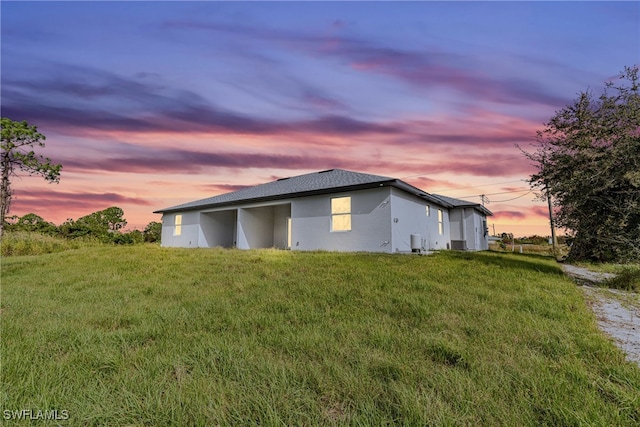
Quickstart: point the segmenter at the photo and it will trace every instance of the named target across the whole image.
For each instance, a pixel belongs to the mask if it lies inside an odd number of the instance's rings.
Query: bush
[[[8,223],[5,225],[5,229],[11,231],[37,232],[51,235],[55,235],[58,231],[56,225],[46,221],[41,217],[33,213],[30,213],[20,217],[15,216],[11,218],[16,221],[13,223]]]
[[[52,236],[37,232],[15,231],[5,231],[0,247],[1,256],[12,256],[37,255],[56,252],[90,246],[94,246],[100,244],[97,241],[88,239],[74,240],[70,240],[59,237]]]
[[[154,221],[148,224],[145,228],[143,233],[145,242],[161,242],[162,223]]]
[[[144,243],[145,239],[143,233],[138,230],[134,230],[126,233],[115,233],[111,235],[113,243],[123,245],[139,244]]]
[[[637,292],[640,292],[640,267],[623,267],[623,269],[613,278],[606,281],[605,285],[611,288]]]

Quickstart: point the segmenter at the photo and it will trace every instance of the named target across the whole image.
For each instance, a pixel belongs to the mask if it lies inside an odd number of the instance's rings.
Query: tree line
[[[152,221],[142,231],[135,230],[123,231],[127,223],[122,209],[114,206],[79,218],[75,220],[70,218],[58,226],[33,213],[27,214],[21,217],[17,216],[8,217],[5,226],[5,231],[18,231],[35,232],[70,239],[93,239],[104,243],[125,244],[135,244],[147,242],[160,242],[162,225],[158,222]]]

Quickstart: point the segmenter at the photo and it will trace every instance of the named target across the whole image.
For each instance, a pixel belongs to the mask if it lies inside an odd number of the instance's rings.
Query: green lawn
[[[365,254],[301,253],[287,251],[185,250],[143,245],[131,247],[94,247],[35,256],[10,257],[2,259],[0,418],[9,411],[27,409],[68,411],[69,419],[58,421],[61,425],[103,426],[328,425],[535,425],[640,425],[640,368],[630,363],[599,331],[578,287],[562,275],[556,263],[543,257],[490,253],[443,252],[428,256]],[[26,425],[30,422],[3,419],[5,425]],[[54,425],[35,420],[32,425]]]

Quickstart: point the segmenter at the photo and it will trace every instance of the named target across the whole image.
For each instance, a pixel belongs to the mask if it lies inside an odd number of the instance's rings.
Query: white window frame
[[[438,231],[439,235],[444,235],[444,213],[442,209],[438,209]]]
[[[182,233],[182,214],[176,214],[174,217],[174,223],[173,236],[180,236]]]
[[[341,196],[339,197],[334,197],[330,199],[330,209],[331,213],[330,226],[330,232],[348,232],[352,230],[352,201],[351,196]],[[334,228],[334,220],[337,220],[338,218],[342,219],[344,218],[348,218],[348,228]],[[348,201],[348,210],[340,209],[337,205],[338,201],[345,200],[346,198]],[[334,201],[336,201],[336,205],[334,205]]]
[[[425,208],[426,216],[429,217],[430,217],[430,205],[426,205]]]

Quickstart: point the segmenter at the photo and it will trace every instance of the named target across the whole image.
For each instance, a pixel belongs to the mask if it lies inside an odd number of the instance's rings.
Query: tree
[[[3,232],[6,217],[9,212],[12,194],[11,179],[17,175],[16,170],[20,170],[30,175],[39,175],[49,182],[59,182],[60,173],[62,166],[58,164],[52,164],[50,159],[36,154],[33,150],[34,146],[42,147],[46,146],[42,141],[46,139],[44,135],[38,132],[36,126],[30,126],[26,121],[18,122],[2,117],[0,121],[1,128],[0,159],[1,174],[0,191],[0,238]]]
[[[162,226],[161,222],[151,221],[145,228],[143,232],[144,236],[144,240],[147,242],[158,242],[161,240]]]
[[[7,230],[19,231],[38,232],[48,234],[53,234],[57,233],[57,227],[53,223],[45,221],[43,218],[33,213],[30,213],[16,219],[15,223],[6,225]]]
[[[123,217],[124,213],[122,209],[114,206],[82,217],[76,220],[69,219],[60,226],[60,232],[63,237],[74,238],[88,236],[96,237],[104,241],[109,241],[113,240],[113,233],[118,232],[126,226],[127,222]]]
[[[99,211],[95,212],[84,217],[79,218],[77,222],[86,223],[93,229],[105,232],[113,232],[121,230],[128,222],[123,218],[124,212],[121,208],[115,206]]]
[[[640,259],[640,91],[639,71],[637,67],[626,67],[615,82],[607,83],[601,96],[596,99],[590,91],[581,93],[573,103],[556,112],[542,131],[538,131],[533,153],[522,151],[537,166],[537,171],[529,179],[532,189],[542,191],[542,197],[551,197],[558,226],[567,230],[572,241],[568,257],[575,260],[612,261],[628,261]]]

